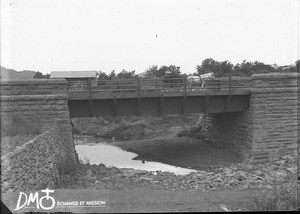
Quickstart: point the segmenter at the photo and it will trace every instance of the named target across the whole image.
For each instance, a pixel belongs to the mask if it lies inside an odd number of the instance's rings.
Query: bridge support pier
[[[239,153],[243,154],[244,158],[257,162],[264,162],[269,160],[287,150],[295,151],[300,142],[299,142],[297,134],[299,130],[299,118],[297,113],[299,113],[299,100],[297,96],[299,92],[297,85],[297,79],[300,75],[296,73],[270,73],[268,74],[257,74],[252,76],[252,86],[249,110],[243,113],[230,113],[204,114],[202,120],[203,132],[206,138],[213,141],[224,145],[224,147],[229,148]]]

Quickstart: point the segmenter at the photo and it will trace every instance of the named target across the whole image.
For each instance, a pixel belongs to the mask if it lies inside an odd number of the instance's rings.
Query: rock
[[[133,173],[139,175],[143,175],[149,173],[145,170],[134,170]]]
[[[90,169],[88,169],[86,173],[86,174],[88,177],[92,176],[92,170]]]
[[[236,180],[237,180],[241,181],[246,179],[246,174],[242,171],[237,171],[235,175]]]
[[[153,181],[153,179],[148,177],[143,177],[143,176],[139,178],[140,180],[145,181]]]
[[[3,187],[5,190],[9,188],[9,186],[10,186],[8,182],[3,182]]]
[[[259,176],[263,176],[265,174],[260,170],[255,170],[254,173]]]
[[[29,179],[28,182],[28,184],[32,185],[36,184],[35,183],[33,179]]]
[[[224,168],[223,171],[224,172],[226,176],[230,176],[232,173],[230,169],[228,168]]]
[[[131,177],[135,176],[135,174],[134,170],[129,169],[127,170],[122,170],[122,172],[123,176],[127,177]]]
[[[248,170],[252,170],[253,169],[253,165],[249,164],[245,165],[244,168]]]
[[[295,167],[291,167],[287,168],[287,170],[294,174],[296,174],[297,170],[297,168]]]
[[[216,178],[215,181],[220,182],[224,181],[220,178]]]
[[[279,160],[281,161],[276,161],[275,164],[278,165],[282,165],[286,162],[283,160]]]

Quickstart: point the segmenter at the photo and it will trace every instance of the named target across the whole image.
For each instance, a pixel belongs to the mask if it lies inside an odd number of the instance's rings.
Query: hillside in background
[[[9,69],[2,66],[1,67],[0,78],[2,81],[11,80],[18,80],[23,79],[21,80],[31,79],[35,76],[36,72],[34,71],[25,70],[23,71],[17,71],[13,69]]]

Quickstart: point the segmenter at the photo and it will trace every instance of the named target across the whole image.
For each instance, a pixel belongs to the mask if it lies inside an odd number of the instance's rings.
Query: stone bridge
[[[297,140],[299,103],[297,81],[299,74],[295,73],[269,73],[267,74],[257,74],[252,76],[250,80],[250,88],[246,90],[241,90],[222,92],[194,92],[194,98],[188,98],[187,94],[181,95],[174,99],[174,94],[168,98],[163,98],[170,100],[169,106],[176,104],[179,108],[168,113],[177,113],[202,112],[201,122],[206,138],[212,141],[223,144],[235,151],[247,154],[247,157],[254,162],[264,162],[283,149],[295,150],[299,142]],[[16,112],[22,113],[25,117],[34,114],[39,114],[45,123],[49,125],[58,124],[63,132],[65,141],[70,147],[71,151],[74,151],[74,145],[72,137],[70,121],[70,111],[73,116],[81,113],[72,113],[76,103],[74,96],[69,93],[68,84],[65,80],[51,79],[45,80],[15,81],[1,82],[1,125],[12,116]],[[112,101],[107,101],[107,106],[104,111],[91,115],[90,113],[76,116],[96,116],[105,115],[105,111],[113,115],[117,115],[116,102],[115,96]],[[151,113],[151,109],[147,108],[137,111],[141,101],[142,97],[135,97],[136,101],[126,101],[132,104],[138,108],[127,114],[138,114]],[[159,107],[161,104],[161,97],[154,99],[159,113],[163,110]],[[89,101],[81,105],[89,108],[91,98],[81,100]],[[237,78],[237,83],[243,85],[245,80]],[[83,92],[82,97],[90,96],[91,93],[84,94]],[[148,98],[144,97],[147,103],[151,102]],[[193,103],[199,107],[195,109]],[[234,104],[228,104],[230,100]],[[195,96],[199,96],[198,100]]]

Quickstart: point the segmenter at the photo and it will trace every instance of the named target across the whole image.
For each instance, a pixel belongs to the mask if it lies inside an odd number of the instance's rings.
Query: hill
[[[0,78],[2,81],[13,80],[22,80],[33,79],[36,73],[35,71],[26,70],[22,71],[17,71],[13,69],[9,69],[2,66],[1,67]]]

